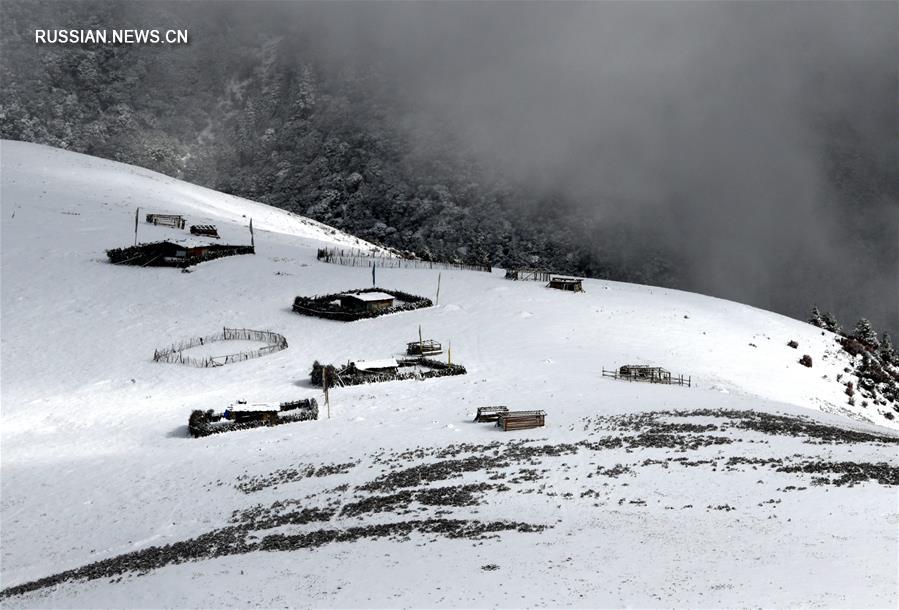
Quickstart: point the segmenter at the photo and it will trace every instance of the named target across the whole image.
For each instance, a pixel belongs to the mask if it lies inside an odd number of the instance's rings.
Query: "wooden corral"
[[[683,375],[673,376],[671,372],[661,367],[654,367],[647,365],[624,365],[615,370],[607,370],[603,368],[602,373],[603,376],[622,380],[642,382],[691,386],[691,377],[684,377]]]
[[[501,414],[509,413],[508,407],[504,406],[488,406],[486,407],[480,407],[477,409],[477,413],[473,422],[496,422]]]
[[[435,340],[427,339],[407,343],[407,355],[414,356],[430,356],[442,354],[442,345]]]
[[[441,261],[417,258],[413,253],[395,251],[391,252],[353,249],[319,248],[317,254],[317,259],[322,262],[355,267],[401,268],[420,269],[443,269],[491,272],[492,268],[489,263],[481,262],[457,262],[445,260]]]
[[[271,426],[298,421],[314,420],[318,418],[318,405],[314,398],[285,402],[277,406],[260,403],[248,404],[244,401],[239,401],[218,414],[211,409],[206,411],[196,410],[191,413],[188,426],[190,434],[195,437],[199,437],[236,430],[246,429],[264,426]]]
[[[293,305],[293,311],[299,314],[340,321],[353,321],[372,318],[382,315],[418,309],[432,306],[433,302],[429,299],[395,290],[389,290],[377,288],[371,288],[311,297],[296,296]]]
[[[183,268],[219,258],[236,255],[255,254],[254,246],[219,244],[198,244],[190,245],[167,241],[142,244],[123,248],[110,249],[106,251],[111,264],[139,266],[143,267],[152,266],[163,266]]]
[[[547,286],[551,288],[574,292],[583,292],[582,279],[569,277],[553,276],[550,280]]]
[[[526,268],[522,268],[518,269],[512,269],[506,270],[505,279],[516,280],[545,281],[547,282],[551,280],[552,275],[550,272],[538,269]]]
[[[355,361],[343,366],[323,365],[315,360],[310,375],[311,384],[324,387],[325,375],[327,371],[328,387],[338,387],[399,380],[421,380],[447,376],[466,374],[465,366],[452,364],[426,358],[406,358],[398,360],[390,359],[371,361]]]
[[[202,368],[216,367],[260,357],[288,348],[287,338],[280,334],[265,330],[223,328],[223,332],[201,337],[196,337],[181,341],[166,348],[154,350],[153,360],[157,362],[177,363]],[[245,350],[234,353],[196,358],[183,354],[186,350],[215,343],[235,340],[244,341],[257,341],[267,344],[262,347],[252,350]]]
[[[541,427],[545,426],[545,412],[541,410],[530,410],[528,411],[509,411],[498,414],[496,425],[505,431]]]
[[[167,226],[184,230],[186,224],[186,220],[181,215],[161,214],[150,213],[146,215],[146,222],[154,225]]]
[[[202,236],[206,236],[218,239],[220,236],[215,225],[192,225],[190,228],[190,233],[194,235]]]

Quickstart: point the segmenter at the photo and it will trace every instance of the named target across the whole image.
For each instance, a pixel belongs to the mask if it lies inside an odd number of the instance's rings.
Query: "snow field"
[[[585,426],[585,418],[677,409],[732,409],[811,416],[829,425],[888,434],[882,426],[897,427],[872,409],[849,409],[835,378],[846,362],[829,355],[834,339],[812,326],[748,306],[673,290],[586,279],[584,295],[553,291],[538,283],[505,281],[500,273],[442,271],[440,303],[431,308],[345,324],[301,316],[291,312],[292,298],[371,286],[371,271],[318,263],[314,251],[321,245],[367,247],[360,241],[313,221],[125,165],[34,145],[3,141],[0,234],[2,241],[2,463],[2,588],[129,552],[188,539],[224,526],[234,511],[290,499],[340,509],[354,501],[354,489],[402,466],[374,461],[377,455],[422,449],[407,465],[440,462],[434,451],[462,443],[486,445],[533,438],[533,445],[575,443],[607,436]],[[483,541],[414,533],[405,541],[369,538],[290,552],[256,552],[163,567],[139,577],[71,583],[4,600],[9,607],[272,606],[782,606],[879,607],[896,605],[896,487],[869,481],[855,486],[812,486],[809,476],[764,468],[723,471],[720,464],[731,456],[899,464],[894,447],[875,443],[809,444],[803,438],[729,430],[738,441],[679,453],[662,448],[620,449],[541,458],[542,479],[486,492],[480,505],[446,508],[454,519],[517,520],[553,527],[539,533],[502,532]],[[255,222],[257,255],[218,259],[181,274],[177,269],[111,266],[103,250],[132,243],[135,206],[141,206],[140,238],[147,241],[169,237],[173,231],[142,223],[146,211],[184,213],[190,224],[217,224],[224,243],[245,243],[249,216]],[[417,336],[419,325],[469,370],[464,376],[333,389],[328,420],[320,391],[307,381],[312,362],[340,363],[396,356]],[[223,326],[272,330],[286,336],[290,348],[261,358],[206,370],[152,361],[153,350],[185,338],[219,332]],[[185,433],[191,409],[222,409],[237,398],[270,403],[316,396],[322,420],[190,439]],[[470,422],[478,405],[547,410],[547,428],[511,433]],[[657,365],[693,377],[693,389],[603,380],[601,369],[633,362]],[[359,462],[346,473],[293,481],[246,495],[235,487],[240,476],[261,477],[302,464],[322,465]],[[378,269],[378,285],[434,298],[437,270]],[[327,528],[386,523],[401,517],[389,511],[334,519]],[[640,465],[674,455],[711,462],[695,467]],[[497,484],[484,470],[433,485]],[[621,464],[632,467],[630,474],[596,479],[587,474]],[[289,525],[284,531],[313,532],[322,524]],[[804,352],[815,358],[811,370],[797,363]],[[727,503],[736,510],[707,509]]]

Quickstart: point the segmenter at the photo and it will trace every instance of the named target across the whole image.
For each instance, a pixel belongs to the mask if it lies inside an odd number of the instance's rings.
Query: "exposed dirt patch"
[[[314,465],[306,465],[295,468],[277,470],[268,475],[254,477],[242,476],[237,478],[236,488],[244,493],[248,494],[256,492],[266,488],[297,481],[308,478],[315,478],[347,473],[351,469],[359,464],[359,461],[340,464]]]
[[[899,467],[883,462],[837,460],[800,454],[759,456],[768,446],[767,436],[794,437],[811,444],[890,446],[899,443],[899,437],[828,426],[807,418],[748,411],[701,409],[690,411],[663,411],[583,419],[583,438],[576,442],[550,444],[545,440],[515,440],[482,444],[462,443],[441,447],[421,447],[399,452],[383,451],[367,458],[373,471],[370,479],[354,485],[338,480],[327,490],[283,498],[269,506],[256,505],[233,513],[226,525],[195,538],[129,553],[6,589],[0,597],[8,597],[63,583],[104,578],[120,579],[126,574],[143,574],[163,566],[258,551],[294,551],[339,542],[385,537],[402,541],[417,533],[478,540],[505,532],[537,533],[549,526],[506,518],[483,521],[471,518],[477,506],[490,504],[505,493],[532,494],[560,508],[564,501],[587,502],[598,508],[612,504],[617,511],[675,510],[673,505],[662,506],[645,484],[641,494],[610,495],[612,490],[638,489],[642,470],[656,468],[701,468],[713,473],[763,471],[794,474],[799,483],[776,488],[781,493],[806,490],[806,484],[850,487],[867,481],[886,486],[899,486]],[[246,495],[311,478],[346,476],[362,462],[358,461],[282,469],[263,476],[239,476],[233,487]],[[760,507],[775,510],[782,500],[770,498],[771,487],[760,487],[750,504],[733,506],[733,501],[706,505],[706,510],[726,513]],[[378,514],[388,522],[349,525],[347,519],[361,519]],[[611,451],[622,458],[612,466],[592,462]],[[463,477],[483,480],[456,485],[434,485]],[[444,515],[468,511],[464,518],[449,518]],[[421,512],[416,519],[403,519],[403,515]],[[741,455],[751,447],[756,455]],[[316,524],[329,524],[308,532]],[[679,510],[694,509],[688,503]]]

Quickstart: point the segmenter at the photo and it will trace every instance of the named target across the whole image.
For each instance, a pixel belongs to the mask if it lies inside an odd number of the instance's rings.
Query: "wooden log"
[[[477,422],[493,422],[498,420],[500,414],[508,412],[508,407],[502,406],[490,406],[486,407],[479,407],[474,421]]]

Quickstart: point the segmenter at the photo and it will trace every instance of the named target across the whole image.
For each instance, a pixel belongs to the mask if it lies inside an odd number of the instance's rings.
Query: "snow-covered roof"
[[[179,246],[187,248],[200,247],[212,245],[219,245],[218,241],[213,240],[213,238],[201,236],[192,236],[188,237],[175,238],[169,237],[162,240]]]
[[[280,407],[277,405],[273,405],[265,403],[235,403],[229,406],[229,410],[233,412],[248,411],[280,411]]]
[[[354,298],[363,301],[370,302],[395,299],[395,296],[382,292],[367,292],[363,293],[350,293],[342,294],[341,297]]]
[[[388,358],[386,359],[371,360],[365,361],[359,360],[352,362],[358,370],[369,370],[391,368],[395,368],[399,366],[395,358]]]

